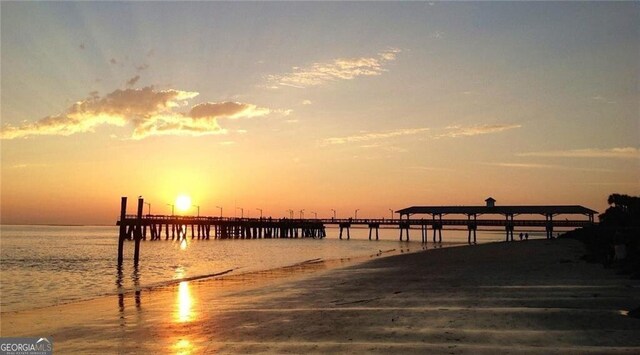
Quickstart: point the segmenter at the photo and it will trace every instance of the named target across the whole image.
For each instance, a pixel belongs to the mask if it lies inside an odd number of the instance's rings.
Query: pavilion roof
[[[599,212],[577,205],[523,205],[521,206],[496,206],[492,207],[484,206],[413,206],[396,211],[396,213],[405,215],[420,214],[511,214],[537,214],[546,215],[550,214],[554,215],[559,214],[579,214],[586,215],[595,214]]]

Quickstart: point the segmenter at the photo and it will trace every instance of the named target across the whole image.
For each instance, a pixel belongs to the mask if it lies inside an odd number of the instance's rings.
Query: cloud
[[[640,181],[637,181],[633,182],[595,182],[575,183],[572,184],[576,184],[585,185],[596,186],[617,186],[624,185],[637,186],[640,182]]]
[[[519,156],[550,157],[581,158],[609,158],[632,159],[636,159],[640,158],[640,149],[633,147],[622,147],[620,148],[598,149],[593,148],[557,151],[535,152],[521,153],[517,155]]]
[[[478,125],[465,127],[459,126],[452,126],[444,128],[449,132],[436,136],[436,138],[454,138],[481,135],[494,133],[498,133],[504,131],[521,127],[521,125],[517,125],[511,124],[512,125],[502,124],[495,124],[491,125]]]
[[[149,64],[144,63],[140,65],[135,67],[138,72],[145,70],[149,67]]]
[[[597,172],[615,172],[615,170],[608,169],[590,168],[570,167],[572,166],[560,165],[539,164],[531,163],[480,163],[480,164],[500,167],[520,169],[543,169],[566,170],[580,171]]]
[[[384,68],[387,63],[396,59],[396,55],[401,52],[399,49],[389,49],[379,53],[374,57],[346,58],[336,59],[328,63],[315,63],[308,67],[302,68],[294,67],[291,73],[280,75],[271,75],[267,76],[268,88],[277,88],[281,86],[287,86],[299,88],[305,88],[311,86],[316,86],[339,80],[350,80],[360,76],[375,76],[379,75],[388,70]]]
[[[600,95],[597,95],[590,98],[595,101],[604,103],[609,104],[616,104],[616,101],[609,99]]]
[[[312,101],[310,100],[303,100],[302,105],[311,105],[312,103]]]
[[[115,58],[111,58],[109,62],[114,65],[118,63],[118,62]]]
[[[421,171],[454,171],[454,169],[441,167],[425,166],[412,166],[408,168],[411,169]]]
[[[10,139],[41,135],[58,135],[65,136],[85,132],[93,132],[96,127],[103,125],[109,125],[121,127],[128,125],[134,127],[130,138],[139,139],[154,135],[204,135],[227,132],[218,125],[218,119],[233,119],[265,116],[272,111],[252,104],[234,102],[204,103],[193,106],[185,113],[180,110],[189,107],[188,101],[196,97],[199,93],[179,90],[157,90],[152,87],[146,87],[141,89],[118,89],[102,97],[95,93],[85,99],[72,104],[64,113],[43,118],[33,123],[28,123],[18,127],[6,125],[0,134],[0,139]]]
[[[189,117],[196,119],[215,117],[223,117],[231,119],[244,118],[248,118],[266,115],[270,113],[270,110],[265,108],[260,108],[255,105],[236,102],[225,102],[221,103],[204,103],[193,106],[189,113]]]
[[[140,77],[138,74],[127,81],[126,84],[127,87],[131,87],[135,85],[140,78]]]
[[[370,132],[357,135],[348,136],[342,137],[338,137],[328,138],[323,141],[324,144],[341,144],[353,142],[361,142],[373,140],[384,139],[401,136],[408,135],[413,135],[421,133],[430,129],[428,128],[410,128],[408,129],[401,129],[389,131],[379,132]]]
[[[9,167],[11,169],[20,169],[35,168],[39,168],[51,166],[48,164],[29,164],[23,163],[21,164],[16,164]]]
[[[558,166],[543,164],[520,163],[519,163],[485,163],[485,165],[489,165],[503,167],[512,168],[533,169],[553,169],[558,167]]]
[[[80,49],[84,50],[85,48],[84,42],[83,44],[82,42],[79,46]]]

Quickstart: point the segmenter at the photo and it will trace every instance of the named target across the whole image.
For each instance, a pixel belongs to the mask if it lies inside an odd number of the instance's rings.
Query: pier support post
[[[136,228],[134,232],[134,242],[135,246],[134,253],[134,267],[137,267],[139,263],[140,243],[142,236],[142,214],[144,203],[142,198],[138,198],[137,218],[136,221]]]
[[[403,230],[406,231],[406,240],[409,241],[410,237],[409,235],[410,225],[408,221],[405,223],[406,222],[401,222],[399,223],[400,233],[400,241],[403,241],[403,237],[402,239],[403,234]]]
[[[123,254],[124,240],[126,236],[126,222],[125,224],[126,215],[127,197],[122,197],[121,200],[120,228],[119,230],[118,253],[118,258],[117,262],[118,266],[121,266],[123,262]]]
[[[467,228],[469,228],[468,235],[468,243],[471,244],[475,244],[477,240],[476,236],[476,232],[477,228],[475,225],[471,225]]]
[[[475,244],[476,242],[477,221],[477,216],[473,213],[473,220],[471,219],[471,215],[468,215],[468,243],[471,244]],[[473,243],[472,240],[472,235],[473,237]]]
[[[433,242],[436,243],[436,242],[441,243],[442,241],[442,225],[440,224],[435,224],[433,227]],[[436,237],[437,235],[437,239]]]
[[[432,223],[433,233],[433,242],[436,243],[436,234],[438,234],[439,242],[442,242],[442,232],[441,234],[442,226],[442,214],[438,214],[439,216],[439,223],[436,219],[436,214],[432,214],[433,224]]]
[[[339,236],[341,240],[342,238],[342,233],[345,228],[346,230],[347,236],[347,240],[351,239],[350,238],[350,231],[351,223],[347,222],[343,223],[339,223],[340,230],[340,234]]]
[[[553,215],[551,214],[549,214],[545,216],[546,222],[545,231],[546,229],[546,239],[552,239],[553,237]]]
[[[376,240],[378,240],[379,229],[380,225],[379,223],[370,223],[368,224],[369,228],[369,240],[373,239],[372,238],[372,232],[374,228],[376,232]]]

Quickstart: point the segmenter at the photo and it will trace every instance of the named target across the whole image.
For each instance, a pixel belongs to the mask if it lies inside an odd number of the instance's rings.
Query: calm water
[[[117,293],[119,288],[116,268],[117,246],[117,227],[0,226],[0,304],[2,312],[30,309]],[[328,229],[328,238],[323,240],[304,239],[220,240],[199,241],[190,239],[184,244],[168,241],[142,242],[139,272],[135,275],[141,287],[161,284],[174,280],[213,274],[232,269],[234,274],[277,268],[319,258],[327,260],[349,257],[365,256],[392,249],[420,249],[420,234],[418,230],[412,232],[412,242],[397,242],[399,232],[395,229],[380,229],[380,241],[368,241],[368,229],[352,229],[350,241],[338,240],[336,230]],[[134,288],[132,271],[133,243],[126,241],[124,275],[120,279],[124,288],[129,290]],[[466,242],[466,231],[444,231],[443,240],[453,244]],[[504,238],[501,232],[478,232],[478,242],[500,241]]]

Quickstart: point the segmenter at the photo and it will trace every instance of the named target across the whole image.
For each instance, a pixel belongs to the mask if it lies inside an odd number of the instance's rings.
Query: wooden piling
[[[123,262],[123,255],[124,241],[126,234],[126,225],[125,223],[126,215],[127,197],[122,197],[121,200],[120,228],[119,231],[118,254],[118,258],[117,262],[118,266],[121,266]]]
[[[134,250],[134,267],[137,267],[139,263],[140,243],[142,236],[142,214],[144,203],[142,198],[139,198],[138,201],[137,218],[136,225],[137,227],[134,233],[134,241],[135,245]]]

